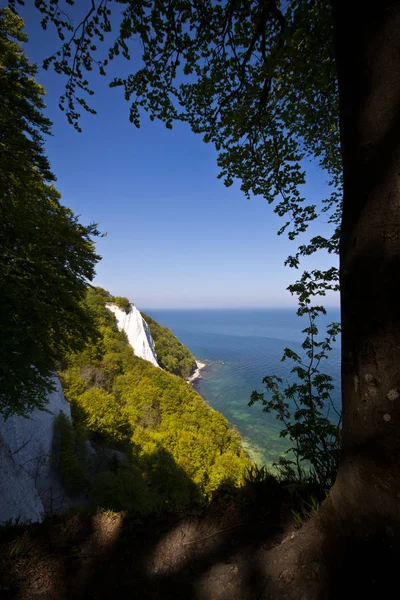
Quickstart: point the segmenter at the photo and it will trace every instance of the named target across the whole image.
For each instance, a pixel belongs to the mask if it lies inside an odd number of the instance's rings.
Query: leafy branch
[[[328,489],[335,479],[339,459],[340,441],[341,415],[334,403],[331,394],[333,388],[332,377],[320,372],[321,361],[327,358],[340,331],[340,325],[336,322],[328,326],[326,337],[319,341],[316,320],[319,314],[326,314],[326,310],[321,306],[308,307],[304,302],[299,311],[299,315],[308,315],[308,325],[303,331],[306,335],[302,348],[306,357],[301,356],[289,348],[285,348],[281,361],[291,360],[294,364],[290,372],[297,377],[294,382],[287,382],[284,386],[282,378],[272,375],[262,379],[269,394],[252,391],[249,407],[260,400],[266,413],[275,413],[276,417],[284,426],[280,433],[280,437],[289,438],[291,445],[286,453],[291,458],[281,457],[278,466],[284,478],[302,480],[311,478]]]

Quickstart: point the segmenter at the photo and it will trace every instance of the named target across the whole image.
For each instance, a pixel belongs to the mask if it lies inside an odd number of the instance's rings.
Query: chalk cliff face
[[[54,441],[54,427],[56,418],[62,410],[70,418],[70,406],[64,396],[59,379],[55,376],[53,380],[56,390],[48,395],[48,403],[45,410],[34,409],[26,418],[19,416],[11,416],[6,421],[0,416],[0,490],[0,524],[10,519],[19,519],[23,522],[29,520],[34,522],[42,520],[45,509],[59,510],[64,500],[65,494],[54,473],[52,462],[52,454]]]
[[[58,376],[54,378],[55,391],[49,394],[46,410],[35,409],[26,418],[19,416],[11,416],[6,421],[0,416],[0,525],[10,520],[24,522],[29,521],[36,522],[42,520],[46,512],[60,512],[73,502],[59,482],[55,473],[55,463],[57,459],[59,443],[55,429],[55,421],[61,410],[70,418],[70,406],[64,396]],[[135,306],[131,304],[129,314],[114,304],[108,304],[107,308],[115,315],[119,329],[125,331],[129,342],[137,356],[149,361],[158,368],[158,364],[153,340],[148,326]]]
[[[138,309],[131,303],[129,314],[114,304],[110,303],[105,305],[116,317],[118,328],[127,334],[128,340],[134,351],[135,355],[149,361],[155,366],[159,367],[153,339],[150,332],[147,324],[142,317]]]
[[[14,523],[17,519],[21,524],[29,521],[36,522],[41,521],[44,513],[44,508],[32,478],[24,469],[18,465],[8,445],[0,435],[0,470],[1,474],[0,485],[0,525],[10,520]]]

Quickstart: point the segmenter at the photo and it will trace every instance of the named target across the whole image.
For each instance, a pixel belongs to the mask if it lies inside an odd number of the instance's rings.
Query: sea
[[[282,425],[274,415],[264,412],[260,403],[248,407],[252,390],[268,393],[261,382],[266,375],[277,375],[285,381],[293,381],[294,376],[290,373],[293,363],[281,360],[284,349],[288,347],[300,354],[304,352],[301,345],[306,335],[302,331],[307,325],[307,320],[297,317],[295,309],[282,309],[205,309],[201,310],[187,309],[148,309],[143,310],[160,324],[169,328],[191,351],[198,361],[207,364],[192,385],[210,406],[222,413],[230,423],[238,428],[245,448],[252,459],[259,465],[273,465],[288,447],[288,441],[280,436]],[[340,340],[336,340],[328,359],[321,364],[321,371],[330,375],[335,386],[332,399],[336,407],[340,407]],[[327,315],[319,317],[318,323],[321,339],[329,323],[339,321],[339,308],[330,308]]]

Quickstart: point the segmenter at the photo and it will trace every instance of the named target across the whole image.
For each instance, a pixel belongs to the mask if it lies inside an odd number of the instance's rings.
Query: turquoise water
[[[270,374],[275,374],[286,380],[290,377],[291,362],[280,360],[285,347],[289,347],[300,353],[304,335],[300,332],[308,324],[298,318],[293,310],[286,309],[244,310],[161,310],[149,309],[144,311],[161,324],[167,326],[192,352],[196,358],[207,365],[193,385],[211,406],[222,413],[230,422],[238,427],[247,451],[258,464],[269,464],[275,461],[287,447],[285,440],[279,437],[281,426],[274,416],[263,412],[261,405],[247,406],[252,390],[263,391],[262,378]],[[333,396],[335,403],[339,406],[340,392],[340,346],[337,342],[322,370],[333,377],[336,387]],[[339,321],[339,310],[331,309],[328,315],[320,319],[320,332],[328,322]]]

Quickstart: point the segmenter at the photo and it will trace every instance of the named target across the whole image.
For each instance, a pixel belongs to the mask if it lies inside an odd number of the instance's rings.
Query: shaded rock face
[[[29,521],[35,522],[41,521],[44,513],[44,508],[34,483],[34,479],[25,471],[23,467],[18,466],[9,447],[0,436],[0,470],[1,474],[0,483],[0,526],[9,521],[18,521],[22,523]]]
[[[155,350],[155,345],[148,326],[138,309],[131,303],[129,314],[114,304],[109,303],[105,305],[116,317],[118,328],[126,333],[128,340],[134,351],[135,355],[149,361],[155,366],[159,367]]]
[[[54,473],[52,461],[55,421],[61,410],[70,418],[70,406],[64,396],[59,379],[54,376],[53,381],[56,389],[48,395],[48,403],[45,410],[34,409],[27,417],[11,416],[5,421],[0,415],[0,524],[11,519],[18,519],[22,522],[29,520],[33,522],[41,521],[45,511],[55,511],[60,510],[65,494]]]

